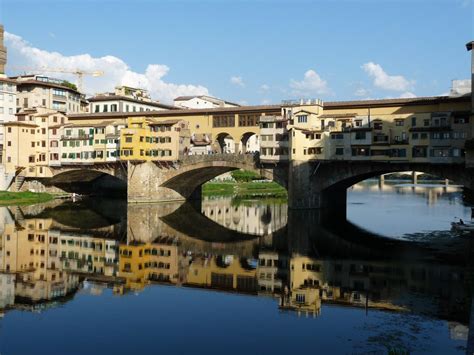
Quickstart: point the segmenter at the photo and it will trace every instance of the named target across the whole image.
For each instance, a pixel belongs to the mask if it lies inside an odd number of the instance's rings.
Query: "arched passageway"
[[[49,184],[62,190],[67,192],[91,195],[126,196],[127,192],[127,184],[126,177],[117,177],[108,173],[99,170],[85,169],[74,169],[59,173],[49,180]]]

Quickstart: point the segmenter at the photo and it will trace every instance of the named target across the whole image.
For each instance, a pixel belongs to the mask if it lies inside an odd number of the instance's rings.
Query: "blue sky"
[[[105,77],[85,80],[87,93],[111,90],[114,85],[122,83],[146,86],[154,96],[165,102],[180,94],[207,93],[233,101],[251,104],[278,103],[283,99],[303,97],[318,97],[327,101],[386,97],[438,95],[448,92],[452,79],[468,79],[470,72],[470,55],[465,48],[465,43],[473,39],[473,0],[414,0],[384,1],[380,0],[312,1],[295,0],[291,1],[190,1],[97,1],[75,0],[50,1],[0,0],[0,20],[9,34],[5,42],[9,48],[9,66],[78,68],[105,71]]]

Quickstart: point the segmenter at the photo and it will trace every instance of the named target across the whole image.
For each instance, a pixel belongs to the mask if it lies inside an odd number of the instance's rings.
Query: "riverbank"
[[[16,192],[0,191],[0,206],[15,205],[22,205],[40,203],[46,202],[51,200],[55,197],[53,195],[46,193],[22,192]]]
[[[287,192],[285,188],[272,181],[266,182],[259,181],[259,182],[254,181],[248,182],[236,182],[230,181],[228,182],[210,182],[203,185],[202,192],[204,196],[232,196],[240,198],[270,197],[287,198]]]

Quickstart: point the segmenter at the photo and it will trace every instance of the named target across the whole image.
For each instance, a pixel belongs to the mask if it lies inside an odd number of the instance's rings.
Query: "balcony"
[[[66,136],[68,135],[62,135],[60,139],[63,140],[88,140],[93,138],[93,136],[88,134],[82,134],[80,135],[72,135]]]
[[[389,140],[387,135],[374,135],[373,138],[373,144],[388,144]]]
[[[390,143],[392,145],[407,145],[409,144],[409,140],[407,139],[401,139],[397,140],[391,140]]]

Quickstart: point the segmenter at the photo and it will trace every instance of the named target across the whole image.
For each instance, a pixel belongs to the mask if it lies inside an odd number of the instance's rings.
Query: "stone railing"
[[[259,155],[257,154],[205,154],[201,155],[179,155],[179,162],[183,164],[195,164],[205,162],[220,161],[224,161],[238,163],[242,164],[255,165],[260,162]]]

